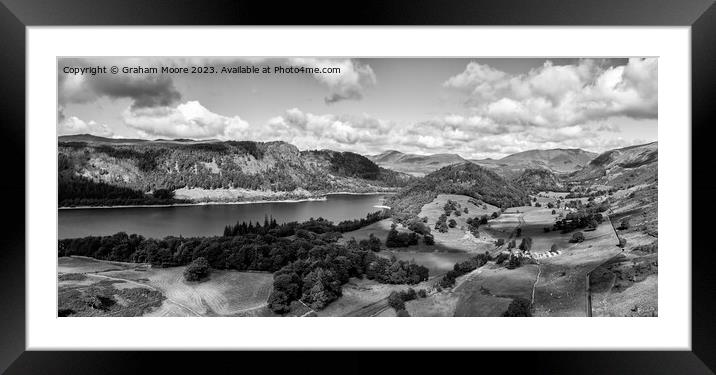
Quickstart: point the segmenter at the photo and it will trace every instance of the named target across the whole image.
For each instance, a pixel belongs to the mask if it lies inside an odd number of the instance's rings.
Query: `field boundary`
[[[603,265],[611,261],[615,258],[619,256],[624,252],[624,248],[620,246],[622,239],[613,223],[609,214],[605,214],[617,238],[618,242],[616,246],[620,247],[621,251],[617,254],[611,257],[605,261],[601,263],[588,272],[587,273],[585,279],[586,283],[585,290],[586,295],[585,308],[587,317],[593,317],[593,312],[590,280],[592,272]]]

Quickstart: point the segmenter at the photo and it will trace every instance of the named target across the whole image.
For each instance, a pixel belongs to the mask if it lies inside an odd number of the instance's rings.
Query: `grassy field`
[[[658,253],[647,254],[627,248],[623,253],[598,267],[591,273],[590,282],[592,293],[592,308],[593,316],[658,316],[658,285],[657,281],[658,265]]]
[[[586,274],[622,251],[617,245],[618,240],[609,222],[605,221],[593,231],[583,232],[585,236],[585,241],[577,244],[569,244],[558,257],[540,259],[541,275],[536,286],[533,308],[535,316],[586,316]]]
[[[533,285],[539,271],[538,266],[533,264],[525,265],[512,270],[492,264],[488,264],[470,277],[454,289],[454,293],[459,297],[454,316],[470,316],[474,317],[485,316],[499,316],[506,311],[513,298],[520,298],[531,299]]]
[[[69,258],[63,257],[59,259],[60,272],[85,273],[87,279],[74,281],[60,281],[60,288],[67,290],[91,287],[98,283],[111,281],[115,291],[140,288],[160,293],[164,298],[160,306],[144,312],[143,316],[215,316],[272,315],[264,308],[272,287],[273,274],[265,273],[213,270],[208,280],[200,282],[186,282],[183,277],[184,267],[158,268],[148,268],[134,267],[129,264],[119,265],[113,264],[103,265],[102,261],[80,258]],[[105,294],[111,294],[113,290],[106,290]]]
[[[427,225],[431,228],[437,246],[441,249],[447,251],[460,251],[470,253],[483,253],[488,250],[494,248],[494,238],[480,231],[480,237],[476,238],[469,232],[466,220],[469,218],[480,217],[484,215],[490,216],[494,212],[499,211],[499,208],[491,205],[485,204],[486,209],[481,205],[475,205],[473,199],[462,195],[440,194],[430,204],[424,205],[418,217],[428,217]],[[441,233],[434,229],[436,223],[438,219],[444,212],[443,208],[449,199],[456,202],[463,208],[467,208],[469,213],[462,213],[459,217],[454,214],[449,215],[447,220],[454,219],[457,223],[456,228],[449,228],[446,233]]]
[[[363,279],[351,278],[349,282],[343,286],[343,295],[324,309],[317,312],[317,316],[395,316],[395,311],[389,307],[386,300],[390,293],[394,291],[398,292],[412,288],[416,290],[423,289],[429,290],[436,279],[429,280],[415,285],[397,284],[393,285],[389,284],[381,284],[373,280]]]

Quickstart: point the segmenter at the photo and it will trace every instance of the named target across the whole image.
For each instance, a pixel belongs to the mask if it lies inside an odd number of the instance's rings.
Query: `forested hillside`
[[[547,169],[539,168],[535,168],[533,169],[527,169],[518,177],[514,181],[515,183],[532,192],[547,191],[564,191],[568,190],[557,175],[553,172]]]
[[[416,217],[422,207],[436,198],[438,194],[456,194],[469,196],[481,200],[486,203],[501,207],[510,207],[528,204],[529,200],[526,190],[508,181],[491,171],[470,162],[459,164],[451,165],[429,174],[423,178],[415,181],[395,195],[389,198],[386,204],[392,208],[396,220],[400,221]]]
[[[224,142],[160,141],[119,143],[115,140],[102,143],[101,139],[88,142],[59,142],[58,159],[60,205],[81,201],[85,204],[91,204],[91,199],[126,199],[133,198],[140,199],[148,193],[160,190],[174,191],[181,188],[220,189],[241,189],[264,192],[284,192],[305,196],[309,196],[341,191],[359,192],[386,191],[406,185],[410,176],[379,167],[368,159],[358,154],[325,150],[299,151],[297,147],[283,142],[266,142],[232,141]]]

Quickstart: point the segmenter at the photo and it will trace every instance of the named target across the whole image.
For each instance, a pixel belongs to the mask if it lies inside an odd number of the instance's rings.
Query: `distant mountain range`
[[[69,142],[82,142],[92,144],[132,144],[152,142],[177,143],[209,143],[218,142],[220,141],[215,139],[203,140],[197,140],[181,138],[175,139],[157,139],[153,140],[126,138],[110,138],[92,135],[90,134],[78,134],[76,135],[64,135],[58,137],[58,142],[68,143]]]
[[[598,154],[580,149],[550,149],[548,150],[530,150],[507,156],[501,159],[478,159],[468,160],[456,154],[442,154],[424,155],[408,154],[393,150],[387,151],[377,155],[366,156],[382,167],[417,176],[423,176],[445,166],[469,161],[493,170],[504,177],[511,178],[516,178],[526,169],[547,169],[557,173],[568,173],[576,171],[587,165]]]
[[[496,171],[504,176],[513,178],[526,169],[547,169],[556,173],[568,173],[576,171],[587,165],[598,154],[580,149],[549,149],[545,150],[530,150],[510,155],[498,160],[488,159],[470,161],[486,167],[496,169]]]
[[[456,154],[440,154],[426,155],[408,154],[393,150],[389,150],[380,154],[367,157],[380,166],[386,168],[417,176],[423,176],[445,166],[464,162],[467,160]]]

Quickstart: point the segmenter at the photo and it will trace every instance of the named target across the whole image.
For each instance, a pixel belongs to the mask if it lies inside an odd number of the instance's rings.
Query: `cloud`
[[[273,66],[278,65],[288,67],[298,67],[319,69],[328,68],[338,69],[340,72],[328,73],[320,72],[310,74],[313,78],[328,89],[328,94],[323,98],[327,105],[346,100],[359,100],[364,97],[366,90],[377,83],[376,74],[370,66],[355,59],[337,58],[312,58],[308,57],[296,58],[263,58],[241,57],[214,57],[208,58],[198,57],[190,58],[175,58],[153,59],[142,63],[143,65],[152,64],[157,64],[165,66],[228,66],[238,64],[250,64],[260,66]]]
[[[132,100],[132,106],[138,108],[173,105],[181,100],[182,96],[174,85],[171,75],[153,74],[115,74],[79,75],[62,73],[62,66],[80,67],[105,66],[175,67],[198,66],[228,66],[236,64],[273,64],[287,66],[314,68],[339,68],[339,73],[312,73],[313,78],[328,89],[328,94],[323,98],[328,105],[345,100],[359,100],[363,98],[366,89],[376,84],[376,75],[370,66],[353,59],[315,58],[291,58],[285,59],[263,58],[203,57],[175,58],[135,58],[113,59],[101,58],[85,59],[63,58],[58,74],[59,90],[59,100],[61,104],[90,102],[105,96],[112,99],[127,98]]]
[[[114,99],[131,99],[133,108],[141,108],[173,105],[181,99],[181,95],[176,88],[170,75],[152,74],[101,74],[93,75],[67,74],[62,72],[62,68],[66,66],[79,67],[90,67],[101,64],[103,60],[63,59],[58,75],[58,98],[60,106],[72,103],[84,103],[91,102],[103,97]],[[128,66],[136,61],[130,59],[126,61]],[[109,66],[117,63],[105,64]],[[157,63],[144,65],[149,66]]]
[[[256,135],[258,139],[265,140],[280,139],[293,144],[302,149],[323,149],[348,150],[365,153],[384,147],[391,140],[388,136],[391,131],[393,125],[389,122],[377,119],[367,115],[359,116],[339,116],[330,114],[318,115],[304,112],[295,108],[286,111],[283,115],[272,118],[268,121],[267,126],[263,127]]]
[[[114,135],[111,129],[106,125],[97,123],[93,121],[86,122],[75,116],[65,117],[61,109],[58,126],[58,134],[61,135],[86,134],[91,134],[106,137],[110,137]]]
[[[264,141],[281,140],[291,143],[302,149],[329,149],[367,154],[376,154],[389,149],[396,149],[404,152],[421,154],[456,153],[466,158],[482,159],[487,157],[500,158],[510,154],[531,149],[566,148],[580,148],[598,152],[639,143],[635,140],[611,135],[607,137],[603,136],[604,132],[618,132],[620,121],[632,121],[624,118],[561,127],[545,126],[541,127],[522,124],[503,124],[488,116],[477,115],[469,116],[451,114],[416,123],[399,123],[376,118],[366,114],[359,116],[308,113],[293,107],[281,115],[270,119],[265,125],[251,132],[252,139]],[[639,120],[642,126],[650,127],[653,120]]]
[[[184,138],[201,139],[240,140],[248,138],[249,124],[238,116],[229,117],[220,115],[212,112],[203,106],[197,101],[189,101],[174,107],[170,106],[139,108],[128,107],[122,115],[124,121],[127,126],[137,131],[140,136],[147,138]]]
[[[351,59],[331,59],[309,58],[293,58],[288,60],[288,64],[292,66],[306,67],[322,69],[323,68],[336,68],[340,69],[340,73],[314,73],[313,75],[316,80],[329,88],[329,95],[324,98],[325,102],[329,104],[335,103],[343,100],[357,100],[362,99],[366,88],[376,84],[376,77],[374,72],[370,66]]]
[[[457,90],[465,95],[465,103],[472,114],[483,116],[500,125],[515,125],[545,127],[567,127],[617,116],[637,118],[655,119],[658,113],[657,76],[657,58],[632,58],[624,65],[606,67],[593,59],[585,59],[571,65],[553,65],[549,60],[541,67],[524,74],[512,75],[476,62],[470,62],[463,72],[447,79],[442,86]]]

